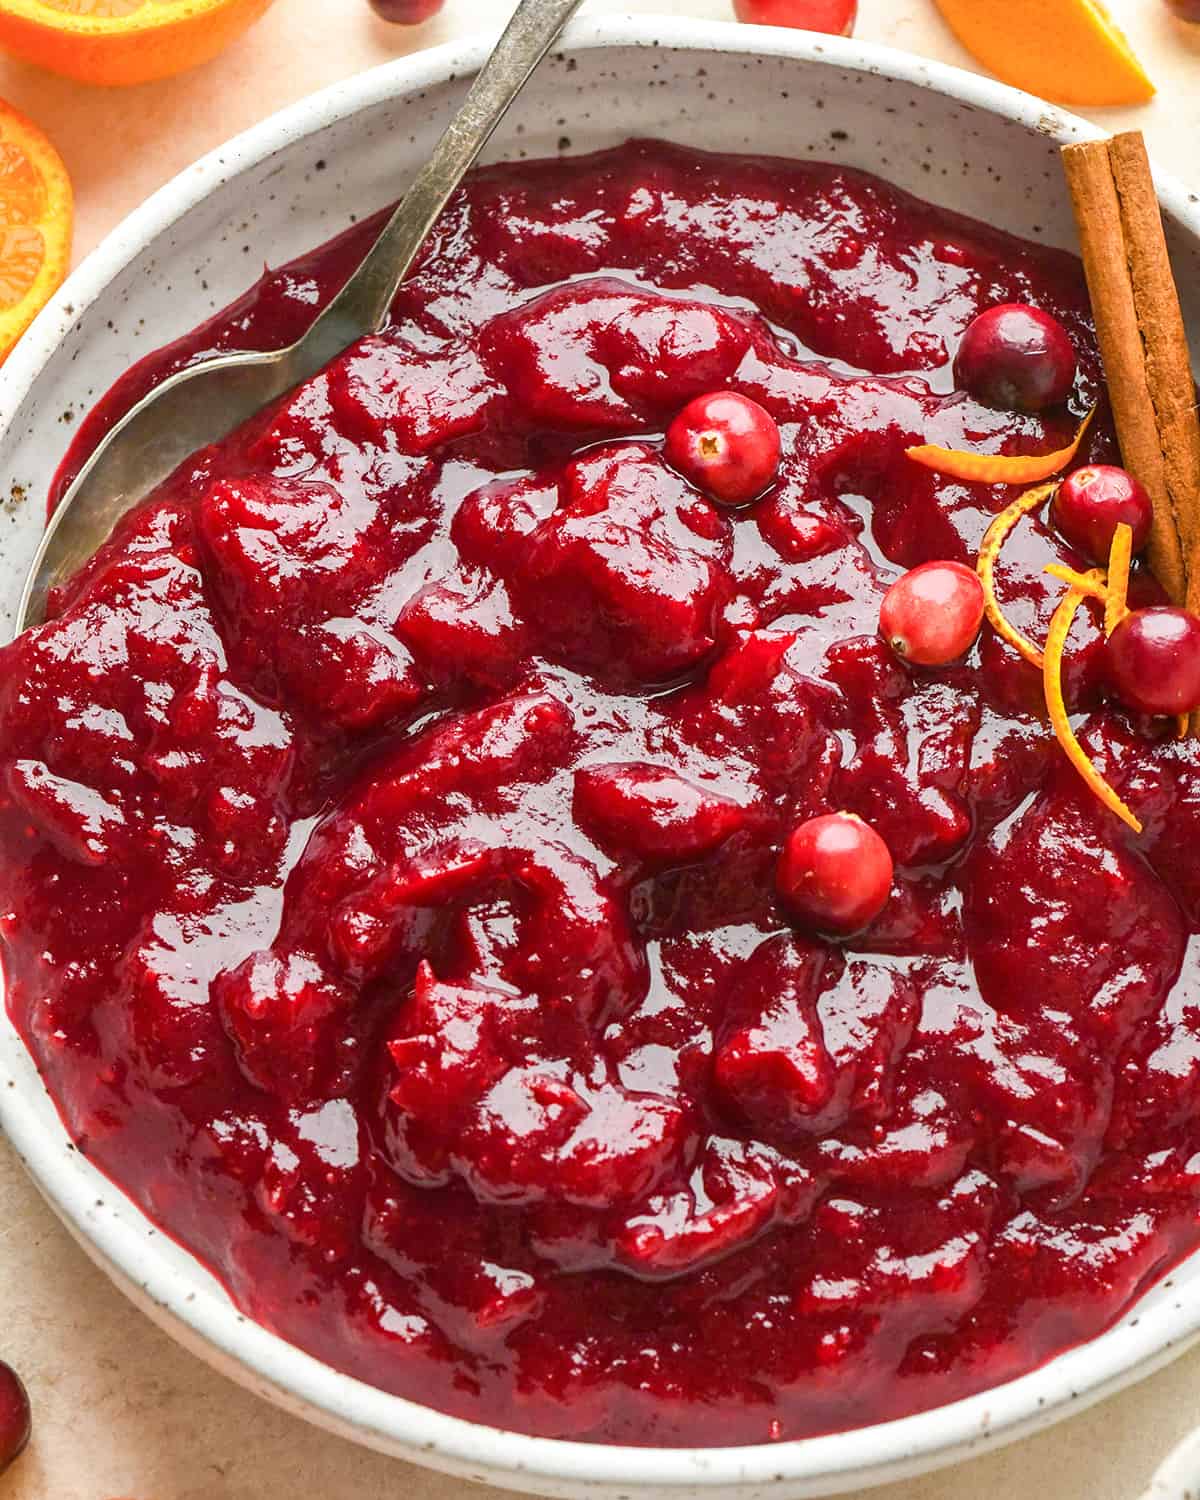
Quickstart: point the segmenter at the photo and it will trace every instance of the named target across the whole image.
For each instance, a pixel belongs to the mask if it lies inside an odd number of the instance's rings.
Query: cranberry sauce
[[[644,143],[595,157],[482,170],[457,197],[397,304],[395,322],[168,483],[60,596],[52,621],[5,648],[0,676],[0,909],[11,1008],[80,1147],[221,1277],[246,1312],[344,1371],[442,1409],[532,1433],[662,1444],[723,1444],[802,1436],[904,1414],[997,1383],[1098,1332],[1200,1237],[1200,976],[1185,952],[1200,923],[1200,755],[1105,706],[1101,630],[1086,610],[1071,642],[1068,688],[1088,749],[1146,824],[1136,839],[1088,793],[1040,718],[1040,678],[987,629],[965,662],[932,670],[903,665],[877,635],[881,599],[900,571],[935,558],[968,562],[1010,491],[943,480],[903,457],[920,440],[1008,453],[1062,446],[1102,387],[1079,266],[837,167],[710,156]],[[776,895],[778,853],[799,821],[843,809],[874,825],[896,861],[892,895],[868,927],[838,945],[816,937]],[[1035,416],[992,411],[951,388],[956,342],[980,310],[1031,301],[1065,323],[1080,358],[1071,404]],[[779,478],[748,506],[717,507],[664,461],[662,434],[689,400],[730,388],[762,404],[783,432]],[[158,372],[209,348],[290,338],[365,244],[366,229],[265,280],[230,313],[128,376],[88,430],[93,435]],[[1058,592],[1043,565],[1084,561],[1036,519],[1007,547],[999,584],[1015,624],[1043,637]],[[1116,457],[1103,410],[1082,459]]]

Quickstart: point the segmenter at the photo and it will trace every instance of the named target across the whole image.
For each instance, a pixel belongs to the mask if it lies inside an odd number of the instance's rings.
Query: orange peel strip
[[[1111,635],[1129,613],[1127,602],[1132,553],[1132,529],[1127,523],[1119,523],[1116,527],[1111,545],[1107,574],[1109,587],[1105,608],[1104,628],[1106,637]]]
[[[1049,629],[1044,661],[1044,691],[1052,727],[1064,752],[1090,789],[1105,806],[1119,817],[1136,833],[1142,833],[1142,824],[1095,767],[1074,734],[1064,699],[1062,685],[1062,661],[1066,643],[1077,611],[1086,596],[1082,589],[1071,587],[1056,609]]]
[[[1040,671],[1043,665],[1043,653],[1006,619],[996,597],[994,575],[996,562],[1009,533],[1024,516],[1033,512],[1052,497],[1058,487],[1054,484],[1046,484],[1026,492],[995,517],[985,536],[978,556],[977,571],[985,594],[985,614],[996,633]]]
[[[909,447],[904,451],[909,459],[942,475],[966,481],[993,484],[1035,484],[1059,473],[1069,465],[1076,455],[1095,413],[1094,406],[1083,420],[1072,443],[1066,448],[1042,455],[989,455],[928,445]]]
[[[1109,596],[1109,591],[1103,572],[1097,576],[1098,570],[1092,570],[1084,575],[1061,564],[1051,564],[1044,569],[1045,573],[1070,587],[1075,588],[1088,597],[1107,604]]]

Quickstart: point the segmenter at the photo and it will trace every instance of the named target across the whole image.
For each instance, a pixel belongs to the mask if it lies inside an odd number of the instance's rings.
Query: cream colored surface
[[[232,1385],[171,1344],[114,1291],[56,1224],[0,1140],[0,1354],[23,1372],[35,1404],[36,1442],[0,1485],[1,1500],[338,1500],[452,1500],[465,1486],[364,1452],[288,1418]],[[187,77],[130,91],[98,93],[0,60],[0,95],[27,111],[53,135],[76,183],[79,255],[85,252],[148,194],[197,156],[266,114],[321,86],[411,49],[500,23],[512,0],[449,0],[444,15],[415,32],[374,22],[364,0],[278,0],[267,18],[225,58]],[[1135,1500],[1170,1447],[1200,1420],[1200,1350],[1141,1385],[1044,1435],[951,1471],[873,1492],[881,1500],[1001,1500],[1034,1493],[1056,1500]],[[1109,0],[1162,91],[1147,108],[1095,115],[1106,125],[1143,127],[1158,160],[1200,192],[1200,42],[1169,20],[1159,0]],[[969,66],[929,0],[864,0],[858,35]],[[717,18],[730,14],[729,0],[590,0],[590,11],[667,12]]]

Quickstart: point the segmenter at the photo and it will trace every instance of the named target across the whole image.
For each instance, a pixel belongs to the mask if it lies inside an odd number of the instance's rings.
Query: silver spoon
[[[355,341],[385,325],[391,302],[441,211],[526,82],[583,0],[521,0],[508,26],[473,85],[463,105],[375,243],[345,286],[297,342],[279,351],[238,353],[213,358],[169,377],[140,401],[104,438],[68,490],[49,523],[25,584],[17,620],[18,633],[44,620],[48,590],[83,564],[109,536],[116,522],[196,451],[226,436],[263,407],[316,374]]]

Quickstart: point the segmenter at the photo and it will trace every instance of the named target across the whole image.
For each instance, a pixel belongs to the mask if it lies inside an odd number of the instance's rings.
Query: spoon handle
[[[321,348],[320,365],[328,361],[355,339],[384,325],[392,300],[442,210],[523,87],[583,0],[521,0],[499,42],[476,78],[462,106],[365,259],[336,298],[324,310],[303,340],[307,354],[314,344]]]

